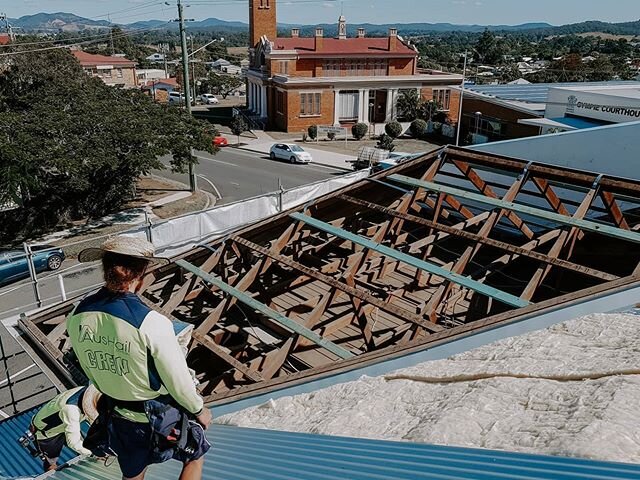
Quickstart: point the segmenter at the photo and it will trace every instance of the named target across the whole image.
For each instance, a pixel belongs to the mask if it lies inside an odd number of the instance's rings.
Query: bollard
[[[33,260],[33,255],[30,247],[26,241],[23,245],[24,249],[29,272],[31,278],[36,304],[38,308],[42,307],[42,304],[39,287],[37,276],[37,274]]]
[[[58,276],[58,281],[61,294],[61,297],[63,302],[67,300],[67,297],[65,289],[63,275],[58,273],[57,278]]]

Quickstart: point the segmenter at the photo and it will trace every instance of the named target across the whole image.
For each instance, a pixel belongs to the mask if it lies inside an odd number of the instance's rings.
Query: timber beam
[[[451,272],[434,264],[419,259],[410,255],[405,254],[394,249],[376,243],[369,239],[338,228],[309,216],[298,213],[294,213],[289,216],[298,221],[301,221],[312,227],[347,240],[385,256],[389,257],[447,280],[492,298],[508,305],[519,308],[529,305],[530,303],[506,292],[500,290],[480,283],[470,278],[457,274]]]

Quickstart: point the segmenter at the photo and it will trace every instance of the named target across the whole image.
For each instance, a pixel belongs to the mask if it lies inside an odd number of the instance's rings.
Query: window
[[[278,62],[278,65],[279,73],[287,75],[289,74],[289,61],[287,60],[282,60]]]
[[[112,70],[108,69],[110,70],[104,69],[106,70],[101,70],[102,74],[102,77],[107,78],[112,78]]]
[[[388,72],[388,60],[377,60],[373,62],[372,63],[372,68],[373,72],[372,72],[374,76],[386,76]]]
[[[357,121],[359,117],[358,113],[359,111],[359,91],[342,91],[339,95],[339,122],[350,122]]]
[[[451,89],[433,89],[433,99],[441,106],[442,110],[446,111],[450,110],[450,105]]]
[[[117,78],[123,78],[123,69],[121,68],[117,68],[116,71]]]
[[[283,114],[284,112],[284,92],[280,91],[276,91],[276,109],[278,113]]]
[[[300,116],[319,116],[321,113],[321,93],[300,93]]]

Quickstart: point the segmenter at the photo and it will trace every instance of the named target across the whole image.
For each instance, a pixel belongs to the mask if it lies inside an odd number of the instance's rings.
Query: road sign
[[[322,134],[326,135],[330,133],[333,133],[337,135],[340,134],[346,134],[347,130],[347,129],[343,127],[329,126],[318,126],[317,128],[319,136],[321,134]]]

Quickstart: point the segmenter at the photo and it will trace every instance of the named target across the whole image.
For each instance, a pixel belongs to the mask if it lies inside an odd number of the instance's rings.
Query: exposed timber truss
[[[147,303],[171,318],[194,325],[188,360],[197,374],[203,395],[210,401],[232,398],[352,367],[506,321],[554,305],[639,282],[640,242],[640,182],[624,180],[448,147],[406,163],[296,209],[271,218],[174,259],[174,263],[149,272],[142,294]],[[22,322],[22,326],[73,383],[83,381],[72,358],[62,324],[73,305],[73,300]]]

